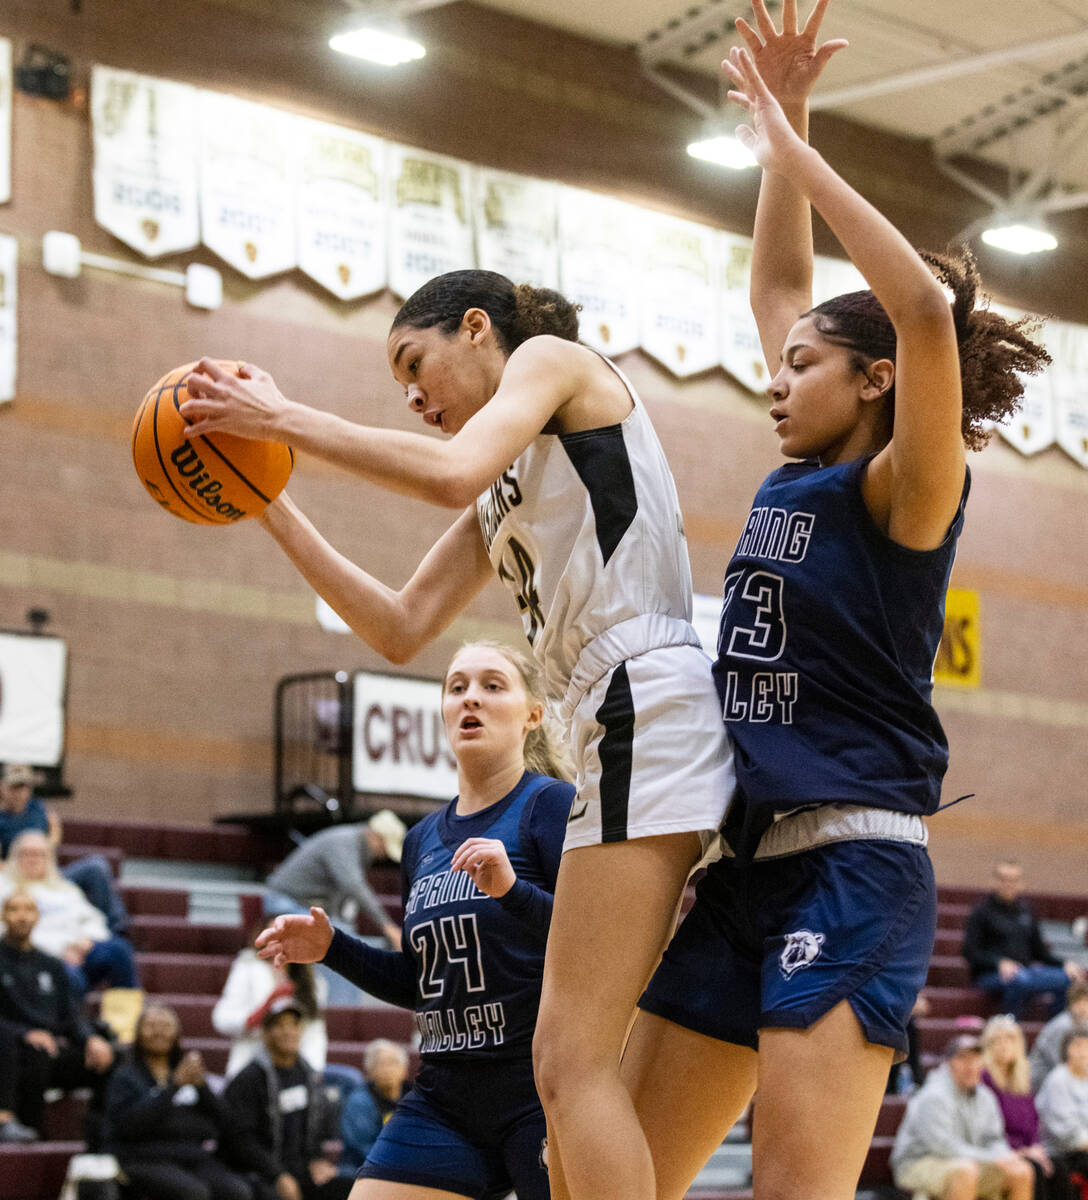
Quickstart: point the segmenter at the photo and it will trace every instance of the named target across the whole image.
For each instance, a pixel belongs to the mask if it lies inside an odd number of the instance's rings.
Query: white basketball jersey
[[[549,696],[566,699],[567,714],[580,695],[609,669],[628,658],[666,645],[699,644],[691,625],[692,585],[685,535],[674,481],[651,423],[629,380],[609,361],[629,392],[634,408],[621,424],[567,434],[540,434],[476,503],[485,544],[496,572],[515,598],[532,651],[544,671]]]

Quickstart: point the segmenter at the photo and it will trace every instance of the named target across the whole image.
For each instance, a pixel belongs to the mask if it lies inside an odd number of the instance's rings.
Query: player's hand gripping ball
[[[260,514],[285,487],[295,461],[292,449],[282,444],[248,439],[218,432],[189,439],[183,433],[189,423],[179,414],[179,406],[190,398],[186,380],[196,364],[191,363],[169,372],[147,392],[135,417],[132,440],[133,458],[138,477],[154,500],[173,515],[197,524],[223,525]],[[222,370],[239,375],[238,363],[219,361]]]

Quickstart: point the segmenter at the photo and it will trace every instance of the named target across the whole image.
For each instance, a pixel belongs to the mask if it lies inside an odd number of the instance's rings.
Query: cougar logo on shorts
[[[548,1140],[546,1136],[541,1142],[541,1147],[538,1161],[542,1169],[546,1172],[548,1171]]]
[[[780,956],[780,969],[785,978],[790,978],[794,972],[811,964],[819,955],[826,936],[821,933],[813,933],[806,928],[786,935],[784,947]]]

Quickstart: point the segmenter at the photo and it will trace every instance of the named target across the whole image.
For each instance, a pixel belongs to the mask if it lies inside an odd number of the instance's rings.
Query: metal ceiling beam
[[[681,16],[652,31],[644,37],[637,47],[640,60],[644,66],[652,68],[666,61],[680,62],[697,54],[715,42],[731,37],[735,32],[735,21],[738,16],[750,15],[750,4],[745,0],[709,0],[690,8]],[[780,0],[770,0],[768,8],[778,8]]]
[[[909,90],[952,79],[1001,67],[1012,63],[1065,53],[1075,49],[1088,48],[1088,28],[1072,34],[979,54],[974,54],[846,88],[815,94],[810,101],[810,108],[814,110],[840,107],[881,95]]]
[[[1088,102],[1088,55],[1078,61],[1072,62],[1011,94],[960,120],[940,134],[933,142],[934,153],[946,157],[978,151],[1030,124],[1059,110],[1072,111]]]

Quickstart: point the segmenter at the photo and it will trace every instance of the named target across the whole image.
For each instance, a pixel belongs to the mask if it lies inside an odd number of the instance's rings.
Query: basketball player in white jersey
[[[670,933],[685,879],[720,825],[733,787],[732,761],[709,668],[692,627],[690,569],[674,482],[643,406],[624,376],[606,359],[577,342],[577,310],[555,291],[515,285],[493,272],[468,270],[437,277],[410,297],[394,320],[387,347],[390,365],[413,410],[450,439],[364,427],[284,398],[266,372],[249,366],[238,379],[204,358],[188,382],[193,399],[181,406],[192,437],[218,430],[291,444],[385,487],[463,512],[398,592],[337,554],[285,495],[272,504],[260,520],[311,584],[370,646],[393,662],[403,663],[438,635],[495,572],[515,597],[528,639],[567,721],[578,777],[555,899],[534,1057],[537,1084],[553,1138],[549,1162],[553,1196],[587,1200],[652,1200],[655,1189],[650,1153],[618,1071],[628,1021]]]

